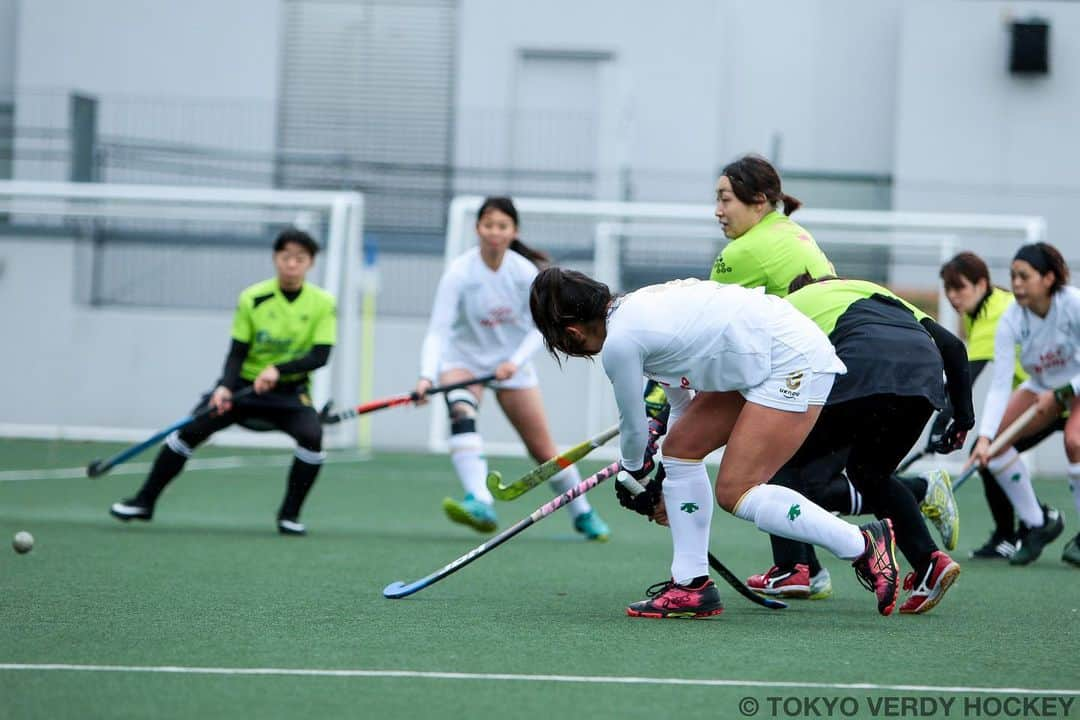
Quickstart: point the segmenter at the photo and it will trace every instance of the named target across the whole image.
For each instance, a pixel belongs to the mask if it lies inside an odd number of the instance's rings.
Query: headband
[[[1028,263],[1043,276],[1054,269],[1048,256],[1040,244],[1029,244],[1021,247],[1014,256],[1014,260],[1022,260]]]

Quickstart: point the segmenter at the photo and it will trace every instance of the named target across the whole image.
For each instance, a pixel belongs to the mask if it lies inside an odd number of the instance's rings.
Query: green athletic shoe
[[[934,470],[920,474],[927,484],[927,491],[920,508],[923,514],[934,524],[941,536],[942,542],[947,550],[952,551],[956,549],[959,535],[959,514],[952,488],[951,480],[949,474],[943,470]]]
[[[495,531],[497,524],[497,518],[492,506],[475,499],[472,494],[466,494],[464,500],[459,502],[451,498],[445,498],[442,503],[444,511],[451,521],[471,527],[479,532],[488,533]]]
[[[591,510],[578,516],[573,519],[573,525],[575,530],[585,536],[586,539],[591,541],[606,542],[609,538],[610,534],[610,530],[607,524],[603,521],[595,510]]]
[[[1062,556],[1062,561],[1080,568],[1080,533],[1065,546]]]
[[[831,576],[826,568],[822,567],[818,573],[810,577],[810,592],[808,599],[815,600],[826,599],[832,596],[833,592],[831,581]]]

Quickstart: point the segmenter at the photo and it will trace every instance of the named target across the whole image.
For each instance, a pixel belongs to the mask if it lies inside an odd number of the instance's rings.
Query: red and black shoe
[[[680,585],[671,580],[655,584],[647,590],[648,599],[633,603],[627,609],[627,615],[634,617],[641,617],[662,619],[669,618],[701,618],[718,615],[722,612],[723,608],[718,589],[709,577],[696,578],[687,585]]]
[[[808,598],[811,593],[811,585],[808,565],[800,563],[788,568],[784,568],[774,565],[765,573],[751,576],[747,579],[746,584],[751,590],[763,595],[796,598]]]
[[[960,573],[960,566],[942,551],[934,551],[931,556],[931,561],[920,577],[914,572],[908,574],[904,581],[904,589],[912,592],[900,608],[901,614],[919,614],[928,612],[936,606]]]
[[[852,563],[858,579],[863,586],[875,593],[878,603],[878,612],[885,617],[891,614],[897,601],[899,589],[899,566],[896,558],[895,543],[891,520],[885,519],[868,523],[860,527],[865,543],[865,551]]]

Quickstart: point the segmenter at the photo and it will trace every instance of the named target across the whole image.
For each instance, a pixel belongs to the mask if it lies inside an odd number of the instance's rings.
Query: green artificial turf
[[[611,543],[586,543],[573,532],[564,509],[446,579],[404,600],[388,601],[380,593],[388,582],[421,578],[478,545],[485,537],[445,521],[439,501],[461,492],[446,457],[379,453],[372,460],[328,462],[304,510],[307,538],[279,537],[273,516],[283,493],[288,451],[242,451],[210,447],[197,457],[242,455],[265,465],[224,470],[193,470],[182,475],[162,496],[154,522],[123,524],[106,515],[110,503],[134,493],[142,475],[12,480],[11,470],[79,467],[119,449],[116,445],[0,440],[0,538],[28,529],[37,541],[27,556],[0,547],[0,664],[126,666],[116,671],[0,667],[0,717],[39,718],[87,717],[554,717],[611,718],[691,716],[738,717],[741,699],[756,699],[760,717],[788,717],[770,712],[769,697],[853,697],[862,717],[870,716],[869,701],[889,697],[978,698],[980,693],[935,690],[950,686],[1080,690],[1080,570],[1060,562],[1061,548],[1079,525],[1064,480],[1050,477],[1036,483],[1041,497],[1062,510],[1067,532],[1030,568],[965,561],[968,550],[985,540],[989,519],[977,480],[961,491],[961,577],[940,605],[926,616],[878,617],[873,596],[858,585],[848,564],[820,553],[834,580],[834,599],[797,602],[783,612],[752,605],[720,582],[726,610],[709,621],[658,621],[626,618],[623,608],[666,575],[670,559],[669,534],[618,507],[609,486],[600,486],[589,496],[613,529]],[[696,679],[826,684],[825,688],[638,684],[474,677],[179,674],[137,670],[165,666],[184,668],[257,668]],[[713,521],[712,550],[742,577],[770,565],[769,540],[751,526],[717,510]],[[527,515],[552,495],[542,487],[499,507],[500,529]],[[491,464],[510,479],[527,470],[525,461],[495,458]],[[835,687],[846,683],[932,686],[908,691]],[[1076,695],[1069,715],[1080,716]]]

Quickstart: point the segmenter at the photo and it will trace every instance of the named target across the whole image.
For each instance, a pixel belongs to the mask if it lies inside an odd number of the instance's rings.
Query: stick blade
[[[487,476],[486,481],[487,488],[496,498],[501,500],[505,499],[501,494],[505,489],[502,485],[502,477],[500,472],[496,471],[490,471]]]
[[[91,478],[98,477],[108,469],[103,467],[103,460],[99,459],[95,459],[88,464],[86,471],[87,476]]]
[[[406,597],[414,593],[423,587],[423,585],[413,584],[409,585],[401,581],[395,581],[386,586],[383,590],[384,597],[391,599],[398,599]]]

